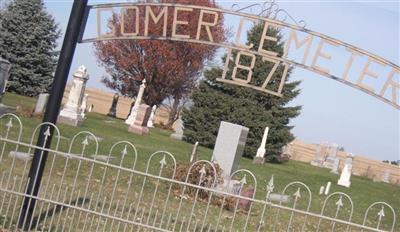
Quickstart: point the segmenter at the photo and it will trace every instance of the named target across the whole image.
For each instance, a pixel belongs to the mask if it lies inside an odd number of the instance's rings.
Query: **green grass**
[[[261,165],[254,165],[251,160],[243,158],[240,162],[240,168],[249,170],[256,176],[258,185],[255,198],[265,199],[265,188],[272,175],[274,175],[274,192],[281,192],[288,183],[295,181],[300,181],[307,185],[312,193],[312,202],[310,212],[320,213],[325,196],[318,196],[320,186],[325,185],[328,181],[332,182],[331,192],[342,192],[351,196],[354,205],[353,222],[362,223],[365,211],[370,204],[379,201],[384,201],[394,207],[398,216],[395,220],[400,221],[400,188],[391,184],[381,183],[376,183],[364,177],[352,176],[350,189],[336,185],[339,175],[331,174],[327,169],[314,167],[308,164],[294,161],[282,164],[274,164],[268,163]],[[143,136],[129,133],[123,120],[110,118],[96,113],[89,113],[84,123],[80,128],[76,128],[64,125],[58,125],[62,136],[69,139],[60,139],[59,151],[67,151],[72,137],[80,131],[90,131],[98,137],[104,138],[99,144],[98,154],[107,155],[113,143],[125,140],[134,144],[137,149],[138,154],[136,170],[145,171],[149,156],[156,151],[167,151],[173,154],[177,161],[188,161],[193,145],[185,142],[174,140],[169,137],[171,132],[155,128],[151,129],[150,134]],[[7,93],[4,99],[4,104],[12,106],[20,106],[19,112],[25,112],[21,118],[23,125],[23,132],[22,141],[29,143],[34,129],[42,120],[38,118],[25,116],[33,108],[34,99]],[[149,179],[145,188],[144,199],[150,203],[156,180]],[[110,191],[113,187],[116,174],[115,169],[106,174],[108,179],[105,183],[106,194],[110,195]],[[209,160],[212,153],[211,149],[199,147],[198,152],[199,159]],[[256,223],[256,217],[261,214],[262,206],[255,204],[250,221],[254,227]],[[297,207],[305,210],[308,199],[303,188],[302,196]],[[72,147],[72,153],[80,154],[82,135]],[[334,213],[336,198],[329,202],[327,215],[332,216]],[[104,169],[98,168],[93,171],[93,177],[100,182]],[[95,153],[96,148],[91,141],[85,152],[85,157]],[[219,207],[213,205],[210,211],[211,219],[206,219],[212,221],[212,217],[218,216]],[[389,227],[391,215],[387,209],[383,224],[385,228]],[[275,220],[276,209],[267,209],[267,215],[270,220]],[[158,159],[150,165],[150,172],[156,174],[158,169]],[[126,182],[128,178],[128,173],[123,178],[125,185],[117,179],[117,189],[126,187]],[[348,214],[349,204],[343,199],[345,204],[343,214],[338,217],[346,218]],[[84,176],[89,172],[90,165],[83,165],[80,174]],[[68,164],[69,170],[74,170],[78,167],[78,163],[72,161]],[[124,160],[126,167],[133,164],[133,155]],[[376,210],[371,212],[368,222],[376,220]],[[61,167],[66,166],[63,159],[55,163],[60,167],[58,172],[62,171]],[[204,209],[204,205],[196,209],[197,214],[201,216]],[[143,177],[134,177],[136,184],[141,185]],[[281,214],[282,220],[286,220],[291,215],[287,212]],[[244,223],[245,214],[243,213],[239,216],[238,223]],[[314,228],[317,221],[315,218],[308,221],[313,224],[310,228]],[[185,206],[185,212],[189,210],[192,203],[188,202]],[[72,183],[74,175],[70,174],[66,180]],[[228,211],[224,212],[225,217],[229,219],[232,215]],[[288,189],[288,193],[293,194],[297,187]],[[137,197],[139,187],[131,197]],[[0,126],[4,128],[5,121],[2,119]],[[165,197],[165,193],[158,193],[160,198]],[[175,199],[173,204],[175,208],[179,202]],[[396,230],[400,231],[399,223],[397,223]],[[4,162],[1,168],[7,170]],[[113,163],[118,164],[117,158]],[[143,207],[149,207],[145,203]],[[124,191],[120,190],[123,196]],[[11,136],[16,136],[15,132]],[[86,183],[82,181],[82,186]]]

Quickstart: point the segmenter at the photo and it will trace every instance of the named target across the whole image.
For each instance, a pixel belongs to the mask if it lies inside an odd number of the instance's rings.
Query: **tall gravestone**
[[[11,64],[6,60],[5,60],[0,57],[0,115],[6,112],[6,107],[3,106],[2,101],[5,91],[7,83],[10,73]]]
[[[139,109],[139,107],[141,103],[145,88],[146,88],[146,81],[147,80],[143,79],[142,83],[140,86],[137,97],[136,97],[134,105],[131,109],[130,115],[128,117],[125,121],[126,124],[130,125],[134,123],[135,121],[135,119]]]
[[[44,114],[45,109],[48,101],[49,95],[48,93],[41,93],[43,94],[39,94],[39,95],[36,102],[33,114],[35,116]]]
[[[73,81],[72,86],[69,93],[67,102],[64,107],[60,113],[58,118],[58,122],[69,125],[74,126],[79,126],[83,123],[82,112],[82,102],[84,101],[86,84],[89,77],[87,73],[87,69],[82,64],[78,69],[73,75]]]
[[[115,117],[114,118],[116,117],[117,107],[118,102],[119,98],[119,95],[118,94],[114,94],[113,99],[111,106],[107,115],[111,117]]]
[[[237,170],[238,166],[244,150],[249,130],[248,128],[243,126],[234,124],[227,122],[222,121],[220,125],[216,142],[213,152],[212,161],[217,163],[221,168],[225,177],[228,178],[233,172]]]

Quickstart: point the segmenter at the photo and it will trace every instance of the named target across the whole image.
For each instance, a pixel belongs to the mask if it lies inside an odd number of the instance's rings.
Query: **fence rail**
[[[354,204],[350,196],[341,192],[332,193],[326,197],[319,213],[309,211],[313,202],[311,189],[304,183],[297,181],[287,184],[279,195],[275,190],[273,175],[263,189],[264,195],[260,198],[256,198],[257,188],[261,188],[256,177],[248,170],[241,169],[233,173],[228,183],[222,184],[218,174],[218,168],[211,162],[204,160],[197,161],[182,169],[172,153],[165,151],[159,151],[149,155],[146,163],[138,162],[139,155],[134,144],[128,141],[120,141],[113,144],[107,155],[98,154],[99,150],[98,137],[87,131],[81,131],[68,140],[62,136],[56,125],[48,123],[39,124],[28,139],[23,135],[23,126],[20,119],[12,113],[0,116],[1,137],[0,143],[0,231],[18,231],[18,222],[24,222],[19,227],[37,231],[202,231],[395,231],[397,212],[386,202],[373,202],[365,212],[362,223],[353,222]],[[38,196],[26,194],[26,186],[31,181],[28,177],[29,166],[35,149],[48,152],[48,159]],[[53,146],[49,149],[33,145],[41,127],[46,127],[45,134],[54,133]],[[32,219],[21,218],[21,206],[24,197],[36,202]],[[67,144],[67,151],[61,151],[61,144]],[[182,170],[184,170],[184,179],[180,178]]]

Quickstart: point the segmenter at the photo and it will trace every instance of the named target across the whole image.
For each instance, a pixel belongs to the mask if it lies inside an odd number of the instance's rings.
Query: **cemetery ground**
[[[257,178],[256,198],[264,201],[266,194],[266,187],[273,174],[274,178],[274,192],[280,193],[287,184],[296,181],[302,182],[310,188],[312,195],[310,212],[320,214],[326,196],[318,194],[320,187],[331,181],[332,185],[330,192],[344,192],[352,198],[354,205],[354,213],[351,221],[359,224],[363,224],[364,214],[370,204],[381,201],[392,205],[397,214],[395,231],[400,231],[400,187],[391,184],[374,182],[366,177],[351,176],[351,187],[347,188],[336,185],[339,176],[331,173],[327,169],[314,167],[308,164],[295,161],[279,164],[268,163],[261,165],[254,165],[250,159],[242,158],[240,162],[240,168],[250,170]],[[174,140],[169,137],[172,132],[156,128],[152,128],[149,135],[142,136],[129,133],[123,120],[112,118],[95,113],[87,113],[87,118],[82,126],[77,128],[58,124],[61,135],[59,151],[67,151],[73,136],[81,131],[90,131],[98,137],[99,141],[98,155],[108,155],[111,147],[116,142],[126,140],[132,142],[137,150],[137,158],[135,170],[145,172],[149,156],[158,151],[167,151],[174,155],[178,163],[183,161],[188,162],[193,145],[185,142]],[[115,187],[114,180],[125,180],[117,184],[115,196],[122,199],[125,195],[135,203],[132,210],[133,220],[145,220],[144,223],[151,224],[152,217],[146,217],[145,209],[156,205],[161,212],[163,203],[167,197],[168,184],[160,185],[159,190],[155,192],[156,181],[148,177],[141,193],[143,177],[134,176],[129,194],[124,190],[129,178],[128,174],[118,179],[116,170],[109,170],[105,182],[101,181],[106,168],[96,168],[93,172],[94,188],[103,190],[99,192],[90,192],[88,196],[92,195],[89,205],[96,201],[96,197],[102,193],[102,197],[110,197]],[[17,107],[17,113],[22,121],[23,126],[22,141],[29,144],[34,128],[41,122],[41,118],[28,116],[34,105],[35,99],[7,93],[3,101],[5,105]],[[247,212],[242,210],[235,214],[231,211],[225,209],[220,212],[220,206],[216,204],[211,206],[205,220],[214,227],[217,219],[222,211],[221,223],[228,231],[231,226],[236,229],[240,230],[246,222]],[[69,211],[69,217],[54,216],[54,225],[59,221],[67,227],[71,226],[77,228],[85,224],[84,220],[88,221],[87,227],[91,226],[92,231],[102,227],[115,230],[116,226],[122,230],[124,224],[119,227],[119,222],[106,223],[106,219],[98,220],[98,216],[87,216],[84,212],[81,220],[75,225],[69,225],[68,220],[81,214],[78,210],[75,216]],[[268,231],[276,229],[268,226],[273,225],[276,219],[278,224],[277,230],[285,230],[292,213],[284,210],[279,211],[275,208],[267,207],[265,213],[263,228]],[[186,223],[188,219],[194,217],[193,221],[202,222],[207,200],[203,200],[197,203],[193,215],[189,215],[193,205],[193,196],[188,196],[180,214],[186,215],[186,219],[181,216],[177,221],[178,228]],[[295,214],[292,230],[299,231],[304,221],[307,223],[307,230],[315,230],[319,219],[315,217],[304,218],[304,215]],[[249,231],[253,231],[258,227],[263,208],[262,204],[254,204],[249,221]],[[175,214],[181,200],[178,193],[180,188],[175,185],[167,211],[172,210]],[[210,160],[212,150],[200,146],[197,153],[198,159]],[[347,220],[350,209],[350,203],[343,198],[344,209],[337,218]],[[324,215],[334,217],[336,206],[336,200],[328,203]],[[304,191],[296,209],[305,210],[308,202],[308,196]],[[392,219],[391,213],[387,211],[382,223],[385,229],[389,230]],[[79,179],[87,179],[90,170],[89,165],[83,165],[79,174]],[[12,200],[5,204],[12,210],[19,207],[21,198]],[[51,177],[55,181],[63,170],[64,160],[54,163],[61,166],[56,171],[57,175]],[[112,210],[118,206],[99,203],[98,207],[108,209],[110,214],[114,214]],[[133,156],[127,156],[122,166],[127,167],[133,165],[134,161]],[[95,153],[95,148],[92,144],[87,146],[85,157]],[[72,187],[74,179],[75,171],[64,180]],[[0,228],[12,219],[0,215]],[[321,221],[321,230],[332,228],[332,223]],[[378,209],[368,214],[372,221],[376,221]],[[149,172],[156,175],[159,169],[154,165],[150,165]],[[6,170],[8,162],[0,162],[0,171]],[[72,169],[79,166],[71,160],[68,167]],[[345,230],[345,225],[336,225],[337,231]],[[118,164],[120,160],[115,154],[115,158],[109,162]],[[127,216],[128,209],[123,212],[119,212],[114,215]],[[43,186],[48,185],[50,177],[45,176]],[[77,184],[84,190],[85,181]],[[46,209],[46,205],[38,203],[39,207]],[[213,196],[216,201],[221,200],[217,196]],[[46,168],[50,165],[50,155]],[[134,202],[139,197],[142,202]],[[166,213],[166,219],[172,214]],[[151,164],[158,164],[160,159]],[[293,189],[290,196],[297,190]],[[153,199],[154,192],[158,195]],[[63,202],[69,201],[68,196]],[[9,155],[7,150],[3,155]],[[231,224],[233,217],[235,222]],[[97,199],[100,203],[104,201]],[[292,203],[287,206],[292,207]]]

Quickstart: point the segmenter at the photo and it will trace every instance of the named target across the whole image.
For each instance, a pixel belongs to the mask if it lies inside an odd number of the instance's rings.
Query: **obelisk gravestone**
[[[131,112],[127,119],[125,121],[126,124],[131,125],[135,122],[135,119],[139,109],[139,107],[141,103],[145,88],[146,88],[146,81],[147,80],[143,79],[142,83],[140,86],[137,97],[136,97],[134,105],[131,110]]]
[[[64,107],[60,113],[58,118],[58,122],[69,125],[74,126],[80,126],[83,122],[81,105],[84,100],[85,94],[86,83],[90,76],[87,73],[87,69],[82,64],[78,69],[73,75],[73,81],[72,86],[69,93],[67,102]]]
[[[264,133],[262,140],[262,141],[259,148],[258,147],[257,153],[253,161],[253,163],[258,164],[264,164],[265,160],[265,158],[266,148],[265,150],[268,135],[269,131],[269,127],[266,127]]]

